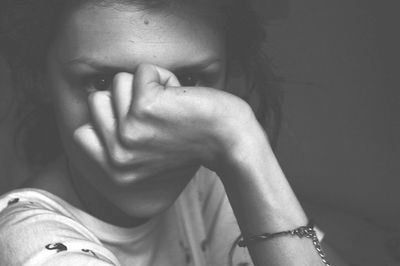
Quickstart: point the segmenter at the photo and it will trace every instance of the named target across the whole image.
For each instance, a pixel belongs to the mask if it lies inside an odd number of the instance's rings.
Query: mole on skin
[[[144,22],[145,25],[149,25],[149,20],[145,19]]]

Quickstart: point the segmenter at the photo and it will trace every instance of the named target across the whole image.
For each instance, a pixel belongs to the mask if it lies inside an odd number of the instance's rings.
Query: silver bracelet
[[[289,235],[292,236],[298,236],[300,239],[305,237],[311,239],[316,250],[321,258],[323,263],[327,266],[330,266],[330,264],[327,260],[326,256],[323,250],[317,237],[313,222],[309,222],[309,224],[305,226],[302,226],[292,230],[285,231],[274,233],[266,233],[259,235],[252,236],[245,239],[242,237],[238,240],[237,245],[240,247],[245,247],[263,241],[271,239],[277,237]]]

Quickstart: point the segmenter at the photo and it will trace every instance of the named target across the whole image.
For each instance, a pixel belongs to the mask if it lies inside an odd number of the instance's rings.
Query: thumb
[[[159,96],[164,95],[168,91],[167,88],[180,88],[180,84],[177,78],[173,73],[168,70],[162,68],[155,65],[149,64],[140,64],[137,69],[134,76],[132,94],[132,100],[129,111],[130,114],[140,113],[146,107],[151,106]]]
[[[179,87],[181,86],[176,76],[170,71],[155,65],[147,64],[141,64],[137,69],[135,74],[135,78],[133,86],[134,86],[134,92],[137,93],[146,92],[143,90],[148,90],[164,88],[169,87]]]

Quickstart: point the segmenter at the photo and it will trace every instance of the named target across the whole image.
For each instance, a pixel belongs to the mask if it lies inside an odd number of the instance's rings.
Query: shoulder
[[[0,265],[29,265],[28,261],[37,263],[31,265],[45,265],[44,261],[55,258],[55,254],[69,253],[71,258],[82,256],[83,250],[90,250],[94,253],[100,256],[115,259],[108,251],[103,248],[99,240],[72,215],[68,209],[68,205],[59,198],[45,191],[37,189],[18,189],[10,192],[0,197]]]
[[[89,232],[86,228],[82,226],[68,210],[68,206],[59,198],[45,191],[37,189],[19,189],[10,192],[0,197],[0,251],[6,245],[14,248],[21,246],[21,242],[37,243],[41,242],[45,245],[49,244],[56,238],[58,234],[64,234],[67,232],[68,237],[80,235],[91,241],[99,242],[95,236]]]
[[[29,213],[30,214],[46,211],[65,215],[70,216],[70,215],[66,209],[62,204],[60,199],[50,193],[43,190],[31,188],[27,188],[23,189],[19,189],[11,191],[1,196],[0,197],[0,213],[1,221],[0,226],[4,226],[3,225],[5,221],[4,218],[9,217],[15,218],[21,216],[25,216]]]
[[[69,211],[70,205],[60,198],[44,190],[33,188],[25,188],[11,191],[1,196],[0,197],[0,217],[3,218],[0,223],[0,226],[2,226],[4,222],[5,217],[12,216],[13,219],[20,216],[24,216],[37,214],[50,213],[54,215],[59,215],[71,219],[75,218]]]

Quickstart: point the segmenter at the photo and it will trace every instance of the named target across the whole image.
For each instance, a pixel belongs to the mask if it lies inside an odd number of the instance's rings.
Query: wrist
[[[253,122],[249,120],[237,127],[233,127],[225,141],[222,151],[219,157],[219,167],[215,170],[221,179],[228,179],[223,181],[235,181],[239,182],[242,180],[248,182],[249,176],[248,170],[252,172],[251,176],[256,177],[265,174],[265,170],[270,168],[269,164],[274,164],[276,158],[269,143],[267,136],[258,121],[254,118]],[[244,174],[245,171],[248,174]]]
[[[276,159],[273,155],[264,155],[264,160],[255,158],[255,162],[242,157],[235,166],[219,174],[220,178],[223,183],[231,205],[240,224],[243,235],[256,234],[263,232],[272,232],[285,230],[288,228],[294,228],[306,224],[308,220],[296,196],[287,180]]]
[[[231,145],[224,158],[224,162],[217,172],[223,183],[231,203],[239,219],[243,221],[247,220],[248,215],[246,215],[249,207],[260,210],[255,216],[261,215],[255,225],[251,221],[249,228],[256,228],[260,221],[265,221],[260,223],[262,228],[265,224],[269,224],[272,231],[304,225],[308,220],[285,176],[262,128],[258,128],[254,127],[248,127],[246,131],[242,130],[242,137],[238,138],[234,145]],[[244,232],[249,231],[245,229]]]

